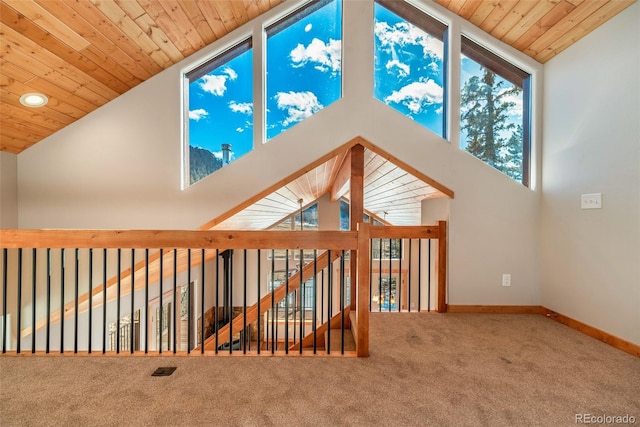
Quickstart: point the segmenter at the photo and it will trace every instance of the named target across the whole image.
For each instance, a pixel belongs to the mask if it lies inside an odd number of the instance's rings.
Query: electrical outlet
[[[590,194],[581,194],[581,209],[598,209],[602,208],[601,193],[594,193]]]
[[[507,287],[511,286],[511,274],[503,274],[502,279],[502,285],[503,287]]]

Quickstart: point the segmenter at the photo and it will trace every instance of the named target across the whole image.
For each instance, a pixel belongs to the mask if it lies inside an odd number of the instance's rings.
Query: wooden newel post
[[[437,306],[435,311],[442,313],[447,311],[446,295],[447,285],[447,221],[438,221],[438,255],[437,264],[438,286]]]
[[[358,240],[357,263],[358,270],[357,277],[357,296],[356,319],[357,321],[356,344],[357,357],[369,357],[369,302],[370,298],[369,279],[370,270],[369,265],[369,256],[370,252],[369,248],[370,240],[370,225],[366,223],[358,223]]]

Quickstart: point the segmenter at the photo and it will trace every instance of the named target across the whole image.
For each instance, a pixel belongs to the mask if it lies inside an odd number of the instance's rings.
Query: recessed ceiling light
[[[47,96],[39,93],[28,93],[20,96],[20,102],[23,106],[34,108],[43,106],[47,104],[48,100]]]

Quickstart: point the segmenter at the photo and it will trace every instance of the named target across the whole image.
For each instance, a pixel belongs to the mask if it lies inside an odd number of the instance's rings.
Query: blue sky
[[[268,140],[327,106],[341,97],[342,53],[342,5],[340,1],[333,1],[284,30],[269,37],[267,41],[267,77],[266,81],[267,111],[266,128]]]
[[[215,69],[195,82],[190,83],[189,92],[189,143],[193,146],[207,149],[215,154],[219,155],[222,143],[231,143],[235,159],[253,149],[253,121],[252,50],[248,50],[227,63]]]
[[[340,1],[333,1],[267,39],[266,120],[267,141],[335,101],[341,97],[341,73],[342,6]],[[221,144],[228,143],[232,145],[232,160],[240,157],[253,149],[253,116],[252,51],[251,49],[190,84],[189,91],[189,145],[204,148],[220,156]]]
[[[444,76],[443,57],[443,42],[413,25],[376,3],[375,8],[375,39],[374,94],[376,98],[426,127],[438,135],[443,135],[443,80]]]

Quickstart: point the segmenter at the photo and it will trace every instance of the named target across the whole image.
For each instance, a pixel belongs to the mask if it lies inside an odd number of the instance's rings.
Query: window
[[[441,137],[446,138],[445,132],[446,106],[444,97],[446,80],[444,53],[447,27],[440,22],[402,1],[377,0],[375,6],[374,41],[374,97],[416,121]]]
[[[302,222],[300,213],[295,214],[294,219],[294,230],[312,230],[316,231],[319,229],[318,222],[318,204],[316,203],[302,211]],[[313,249],[305,249],[303,252],[304,261],[313,261],[315,253]],[[300,259],[300,250],[293,250],[295,260]]]
[[[342,199],[340,201],[340,231],[350,231],[350,203]],[[365,212],[363,215],[363,222],[370,223],[370,216]]]
[[[253,149],[253,89],[252,66],[252,44],[250,38],[185,74],[188,86],[188,123],[186,130],[188,145],[185,156],[188,173],[184,181],[193,184]]]
[[[382,260],[397,259],[403,258],[402,243],[402,239],[372,239],[371,243],[372,247],[372,259]]]
[[[317,0],[311,2],[291,15],[266,28],[267,39],[266,46],[267,55],[266,64],[267,73],[266,82],[266,139],[269,140],[337,100],[341,97],[341,85],[342,63],[341,51],[342,27],[342,5],[340,0]]]
[[[529,182],[529,111],[530,75],[463,36],[462,41],[461,72],[461,105],[460,140],[461,148],[513,179],[527,186]]]
[[[291,292],[290,293],[287,298],[288,302],[284,299],[277,304],[279,308],[284,308],[288,305],[291,311],[311,310],[313,308],[314,298],[314,279],[310,279],[303,283],[302,288]],[[285,283],[287,278],[285,270],[276,270],[268,274],[268,291],[271,292]],[[291,277],[295,275],[298,271],[297,269],[290,269],[288,275],[290,279],[289,284],[291,287],[299,285],[299,281],[293,282],[291,281]],[[301,292],[301,298],[298,298],[298,292]],[[302,304],[302,307],[297,307],[298,303]]]

